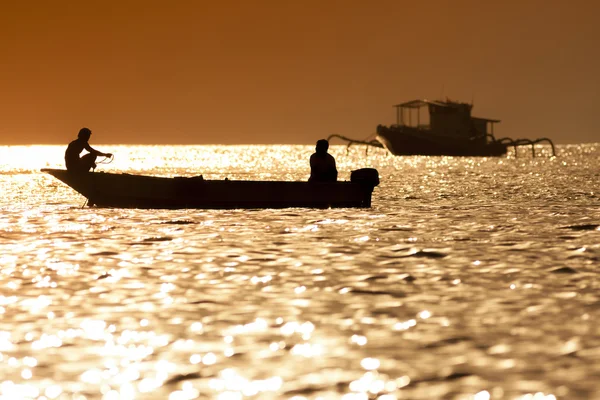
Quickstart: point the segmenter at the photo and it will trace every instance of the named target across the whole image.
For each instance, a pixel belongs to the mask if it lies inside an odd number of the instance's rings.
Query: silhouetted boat
[[[205,180],[201,177],[158,177],[128,174],[99,172],[73,173],[60,169],[41,169],[63,182],[88,199],[89,206],[125,208],[162,209],[174,209],[193,208],[202,209],[277,208],[300,207],[314,208],[345,207],[370,207],[373,188],[379,184],[378,172],[374,169],[365,168],[353,171],[350,182],[312,183],[305,182],[214,180]]]
[[[531,155],[535,157],[535,145],[546,141],[551,147],[551,155],[556,156],[555,146],[549,138],[527,139],[514,139],[507,137],[496,139],[493,132],[494,124],[501,121],[492,119],[475,117],[471,117],[472,104],[456,102],[448,100],[444,101],[414,100],[393,106],[397,109],[397,123],[389,126],[378,125],[375,134],[364,140],[358,140],[335,134],[329,136],[328,141],[335,137],[348,142],[348,147],[354,144],[360,144],[387,149],[391,153],[398,156],[407,155],[454,156],[501,156],[507,153],[507,147],[514,147],[514,156],[517,157],[517,147],[524,146],[531,146]],[[421,108],[427,108],[427,113],[421,113]]]
[[[506,154],[508,143],[496,140],[493,134],[493,124],[501,121],[492,119],[471,117],[472,104],[447,101],[414,100],[396,105],[397,113],[397,123],[389,126],[378,125],[376,139],[394,155],[437,155],[460,156],[500,156]],[[428,113],[421,113],[421,108],[427,108]],[[488,123],[491,129],[488,133]]]

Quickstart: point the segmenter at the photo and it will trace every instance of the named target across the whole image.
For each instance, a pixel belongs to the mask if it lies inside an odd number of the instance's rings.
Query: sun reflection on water
[[[0,399],[190,399],[199,398],[248,399],[405,399],[544,400],[594,398],[600,387],[591,378],[598,359],[595,264],[600,250],[596,241],[598,185],[581,168],[597,171],[595,155],[584,148],[566,147],[564,156],[553,158],[462,159],[455,157],[390,157],[383,151],[331,146],[343,181],[353,168],[374,166],[383,172],[372,210],[118,210],[81,208],[82,199],[54,179],[38,172],[41,167],[63,168],[64,146],[0,147],[0,189],[4,195],[0,220]],[[208,179],[306,180],[311,146],[97,146],[116,155],[114,162],[100,165],[98,170],[166,176],[203,174]]]

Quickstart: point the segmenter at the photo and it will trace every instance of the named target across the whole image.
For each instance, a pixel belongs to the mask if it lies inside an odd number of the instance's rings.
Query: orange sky
[[[528,138],[549,137],[557,143],[600,142],[600,127],[596,107],[600,106],[599,2],[582,0],[430,1],[380,0],[226,0],[212,1],[100,0],[1,1],[0,6],[0,144],[68,143],[84,125],[93,130],[92,144],[116,144],[309,143],[333,133],[361,139],[373,133],[377,125],[395,122],[394,104],[416,98],[449,98],[475,103],[474,115],[503,120],[496,128],[496,137]]]

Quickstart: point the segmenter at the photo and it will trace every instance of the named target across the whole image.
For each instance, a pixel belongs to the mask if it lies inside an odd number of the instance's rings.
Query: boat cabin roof
[[[441,107],[446,107],[450,108],[451,107],[450,103],[448,103],[440,101],[432,101],[424,99],[416,99],[418,100],[414,100],[399,104],[393,106],[395,107],[410,108],[418,108],[426,106],[432,104],[430,105],[435,105]]]
[[[497,123],[501,122],[501,120],[485,118],[477,117],[472,117],[471,116],[472,120],[487,121],[485,122]]]
[[[394,105],[394,107],[399,108],[416,109],[430,105],[433,105],[437,107],[448,108],[454,108],[461,103],[450,101],[445,102],[443,101],[435,101],[424,99],[416,99],[403,103]],[[474,120],[484,121],[494,123],[499,123],[501,120],[494,119],[475,117],[470,117]]]

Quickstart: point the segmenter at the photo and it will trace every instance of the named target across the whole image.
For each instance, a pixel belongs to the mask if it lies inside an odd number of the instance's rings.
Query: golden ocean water
[[[600,144],[558,146],[558,156],[548,157],[549,148],[540,147],[542,155],[533,159],[526,149],[502,158],[394,157],[377,148],[332,146],[342,181],[349,179],[350,170],[370,166],[379,169],[382,184],[374,190],[372,209],[194,210],[151,210],[84,208],[85,199],[39,169],[63,167],[63,146],[0,146],[0,399],[353,399],[509,399],[600,399]],[[100,150],[116,154],[113,163],[99,165],[99,170],[165,176],[202,174],[205,179],[304,180],[309,176],[308,159],[314,146],[96,146]]]

